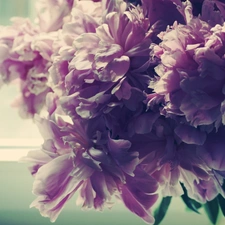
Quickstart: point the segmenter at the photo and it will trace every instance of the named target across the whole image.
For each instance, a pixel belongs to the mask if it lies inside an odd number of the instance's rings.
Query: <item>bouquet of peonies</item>
[[[215,225],[219,209],[225,214],[225,30],[225,3],[221,0],[150,0],[134,1],[112,0],[93,1],[65,0],[36,0],[37,17],[34,23],[22,18],[13,18],[11,26],[0,28],[0,83],[4,84],[16,79],[21,89],[21,96],[14,102],[23,118],[33,117],[44,139],[41,150],[31,151],[21,161],[31,162],[30,172],[34,177],[33,192],[37,197],[32,204],[44,216],[50,217],[51,221],[55,221],[66,203],[75,193],[79,192],[78,204],[85,208],[94,208],[98,210],[112,206],[111,198],[115,196],[132,212],[150,224],[159,224],[163,218],[173,196],[181,196],[187,207],[196,212],[204,206],[211,220]],[[152,206],[157,203],[158,195],[164,196],[154,216],[151,211]],[[46,116],[39,116],[43,109],[47,111]]]

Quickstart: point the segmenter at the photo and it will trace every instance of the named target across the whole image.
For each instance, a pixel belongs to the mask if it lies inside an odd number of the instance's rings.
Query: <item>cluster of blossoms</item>
[[[11,27],[1,27],[0,42],[0,62],[1,84],[8,83],[18,78],[21,89],[21,97],[16,103],[23,117],[33,117],[44,139],[41,149],[29,152],[22,160],[32,162],[30,170],[34,178],[33,193],[38,196],[31,206],[38,208],[41,214],[55,221],[65,204],[75,193],[79,192],[78,202],[84,208],[94,208],[100,210],[105,206],[111,207],[113,195],[122,201],[127,208],[148,223],[154,223],[151,207],[157,202],[158,196],[181,196],[187,192],[189,198],[203,204],[216,198],[219,194],[225,198],[223,183],[225,176],[225,101],[225,3],[218,0],[150,0],[134,1],[112,0],[92,1],[64,0],[37,0],[37,17],[33,25],[28,19],[15,18]],[[44,106],[48,115],[42,118],[39,114]]]

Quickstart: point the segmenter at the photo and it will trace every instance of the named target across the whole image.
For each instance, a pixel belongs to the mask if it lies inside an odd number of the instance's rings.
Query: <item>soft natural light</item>
[[[40,147],[43,142],[43,140],[41,139],[0,139],[0,161],[17,161],[22,157],[27,155],[28,151],[40,149]]]
[[[43,139],[0,139],[0,148],[4,149],[5,148],[20,148],[20,149],[25,147],[26,148],[35,147],[41,145],[43,143]]]
[[[225,225],[224,207],[216,196],[214,203],[198,208],[192,198],[207,200],[210,195],[222,190],[215,172],[214,163],[222,157],[208,160],[203,148],[207,145],[208,125],[196,127],[188,120],[189,108],[201,116],[201,111],[213,111],[216,103],[217,88],[210,88],[216,84],[222,90],[218,95],[221,99],[225,69],[224,48],[225,44],[224,32],[212,24],[225,21],[225,16],[219,21],[220,9],[216,3],[223,0],[47,0],[0,0],[0,26],[10,26],[12,17],[29,18],[34,25],[15,25],[13,29],[21,31],[7,37],[5,42],[0,36],[0,64],[7,62],[5,67],[0,65],[1,77],[5,72],[19,78],[2,85],[0,80],[0,203],[0,225],[69,225],[73,224],[84,225],[90,224],[107,225],[143,225],[152,220],[152,215],[156,215],[156,221],[163,216],[169,206],[167,213],[160,225],[211,225],[212,216],[218,216],[216,225]],[[63,98],[47,98],[48,105],[36,111],[44,100],[29,100],[31,92],[38,96],[43,90],[55,92],[54,88],[64,94]],[[195,85],[189,88],[198,76],[204,81],[195,92]],[[33,106],[32,116],[28,119],[20,108],[27,110]],[[61,110],[54,111],[54,106],[62,104],[66,115],[61,116]],[[64,208],[56,222],[52,223],[48,217],[54,217]],[[17,105],[21,93],[28,98]],[[57,123],[59,118],[71,125],[66,126],[62,123]],[[38,120],[33,111],[47,120]],[[212,147],[208,152],[217,148],[212,137]],[[49,111],[55,112],[53,122]],[[81,204],[76,206],[76,199],[80,200]],[[225,136],[221,135],[222,147]],[[9,31],[1,30],[3,36]],[[222,48],[216,46],[221,40]],[[9,49],[5,55],[5,44]],[[218,143],[218,154],[222,152]],[[91,116],[85,114],[89,109]],[[211,160],[213,166],[206,164]],[[91,209],[98,208],[101,213]],[[52,82],[54,87],[46,85]],[[80,118],[73,122],[72,118]],[[102,210],[103,203],[107,206]],[[180,133],[180,126],[184,131]],[[50,134],[52,140],[47,139]],[[80,210],[83,203],[84,210]],[[78,143],[81,147],[75,148]],[[206,76],[206,81],[201,77]]]

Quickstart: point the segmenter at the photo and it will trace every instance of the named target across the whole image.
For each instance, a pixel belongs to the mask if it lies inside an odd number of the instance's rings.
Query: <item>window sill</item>
[[[10,162],[17,161],[22,157],[27,155],[28,151],[33,150],[39,149],[43,142],[43,139],[0,139],[0,162],[3,161],[8,161]]]

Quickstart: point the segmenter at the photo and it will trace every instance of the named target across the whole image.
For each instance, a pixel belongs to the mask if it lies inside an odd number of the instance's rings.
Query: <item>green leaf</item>
[[[216,224],[219,212],[219,204],[217,198],[213,199],[215,200],[209,201],[204,205],[204,208],[206,212],[208,217],[213,224]]]
[[[225,191],[225,178],[223,181],[222,189]]]
[[[169,206],[171,202],[172,197],[170,196],[166,197],[164,197],[161,202],[159,206],[155,211],[154,213],[155,221],[154,225],[159,225],[165,216],[169,207]]]
[[[202,204],[201,204],[194,200],[188,197],[186,188],[185,188],[183,184],[181,183],[182,188],[184,192],[184,193],[181,197],[183,201],[186,205],[188,208],[189,209],[199,214],[200,214],[198,210],[198,209],[202,207]]]
[[[222,212],[225,217],[225,200],[222,196],[222,195],[219,194],[217,198],[218,198],[218,201]],[[222,188],[225,192],[225,179],[223,182]]]
[[[225,199],[220,195],[216,198],[218,198],[218,201],[222,212],[225,217]]]

